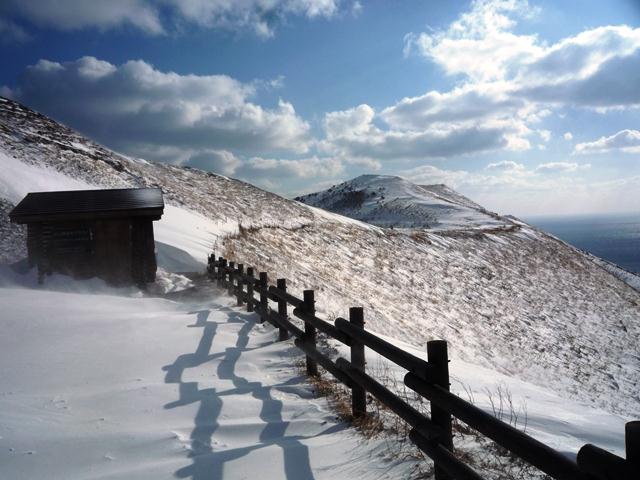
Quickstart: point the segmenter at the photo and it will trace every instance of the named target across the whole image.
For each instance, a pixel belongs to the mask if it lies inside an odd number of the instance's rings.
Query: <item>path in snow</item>
[[[158,479],[185,478],[205,480],[252,478],[297,480],[361,478],[365,479],[406,478],[412,463],[389,462],[382,459],[387,449],[384,440],[367,441],[344,423],[338,421],[324,399],[315,399],[310,386],[296,368],[301,355],[290,342],[276,342],[276,330],[256,322],[258,316],[233,309],[230,297],[216,297],[213,289],[198,298],[180,298],[178,302],[160,298],[134,298],[130,291],[110,289],[95,283],[77,282],[78,294],[72,281],[63,291],[46,290],[60,284],[53,279],[43,288],[4,284],[0,289],[0,412],[0,478],[23,479]]]

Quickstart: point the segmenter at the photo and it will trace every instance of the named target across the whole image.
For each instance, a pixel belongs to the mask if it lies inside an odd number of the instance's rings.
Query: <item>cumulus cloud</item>
[[[491,97],[496,101],[523,101],[591,107],[623,107],[640,103],[640,94],[635,86],[640,79],[640,29],[627,26],[604,26],[584,31],[549,45],[534,35],[517,34],[513,31],[519,20],[535,15],[537,11],[525,0],[476,0],[469,11],[464,13],[445,30],[418,34],[409,34],[405,39],[405,51],[418,53],[442,67],[446,73],[465,76],[467,92],[472,92],[474,85],[481,92],[487,92],[487,84],[492,84]],[[485,99],[489,105],[492,99]]]
[[[150,2],[142,0],[112,0],[105,2],[90,2],[82,0],[4,0],[0,9],[0,14],[7,16],[12,16],[40,26],[50,27],[62,30],[73,30],[96,27],[103,30],[128,25],[150,34],[158,34],[164,31],[157,8]]]
[[[324,122],[326,137],[321,144],[322,148],[336,154],[346,157],[366,158],[382,160],[416,159],[427,158],[442,158],[497,149],[508,146],[511,127],[497,124],[484,126],[476,125],[457,125],[453,123],[435,125],[430,128],[418,129],[396,128],[381,129],[375,122],[376,113],[369,105],[361,105],[351,109],[326,114]]]
[[[316,18],[331,18],[340,10],[340,0],[251,0],[240,2],[230,2],[226,0],[164,0],[165,3],[169,4],[186,20],[205,27],[220,27],[229,29],[238,28],[251,28],[258,36],[267,37],[273,35],[275,23],[282,18],[288,15],[300,15],[311,19]]]
[[[189,158],[185,163],[185,165],[207,171],[212,171],[226,175],[233,175],[242,162],[231,152],[224,150],[203,150],[189,156]]]
[[[354,137],[367,134],[373,127],[372,122],[376,113],[369,105],[363,104],[354,108],[342,111],[338,111],[327,113],[324,120],[324,126],[328,138],[349,137]]]
[[[547,130],[538,130],[537,132],[540,137],[542,141],[547,142],[551,139],[552,134],[551,131]]]
[[[573,136],[571,132],[566,132],[563,134],[563,138],[568,141],[571,141],[573,138]]]
[[[534,15],[537,11],[530,6],[526,0],[474,0],[469,11],[464,13],[446,29],[416,34],[412,33],[405,36],[405,55],[414,51],[432,60],[439,65],[449,74],[463,74],[477,81],[484,81],[501,79],[508,75],[513,63],[522,62],[539,54],[541,48],[536,36],[518,35],[511,31],[517,23],[517,19]]]
[[[535,135],[545,143],[551,139],[551,131],[534,127],[556,109],[568,106],[603,111],[607,109],[627,109],[640,107],[640,62],[640,29],[626,26],[608,26],[590,29],[549,44],[534,35],[516,33],[515,28],[518,23],[538,14],[539,10],[524,0],[474,0],[470,9],[444,29],[406,35],[404,53],[421,55],[442,68],[445,73],[456,77],[458,86],[447,92],[430,91],[422,95],[404,99],[382,110],[379,116],[392,128],[415,131],[433,129],[445,123],[461,128],[497,127],[506,143],[496,143],[496,147],[516,150],[530,148]],[[538,148],[544,149],[544,144],[538,144]]]
[[[247,0],[239,1],[217,0],[112,0],[100,2],[92,2],[84,0],[4,0],[0,6],[0,15],[33,24],[63,30],[73,30],[89,28],[97,28],[103,30],[127,26],[155,35],[164,33],[170,29],[180,28],[180,25],[189,24],[207,28],[221,28],[231,30],[245,29],[250,30],[263,37],[273,36],[275,26],[286,17],[290,15],[302,16],[310,19],[335,17],[342,10],[356,13],[363,7],[357,2],[349,2],[338,0]]]
[[[582,170],[590,168],[590,164],[584,164],[580,165],[576,163],[572,162],[551,162],[538,165],[535,170],[538,173],[546,174],[563,173],[575,172],[582,169]]]
[[[343,163],[339,158],[321,157],[313,157],[293,160],[287,159],[278,159],[257,157],[253,157],[246,162],[241,171],[242,174],[255,177],[257,173],[262,175],[267,174],[272,177],[291,177],[307,179],[310,178],[335,176],[343,171]]]
[[[602,137],[596,141],[590,142],[580,143],[575,146],[574,154],[584,154],[612,152],[640,153],[640,130],[634,130],[626,129],[607,137]]]
[[[551,104],[566,105],[596,109],[625,108],[640,105],[640,92],[634,87],[640,83],[640,28],[632,31],[637,38],[634,52],[627,55],[622,54],[614,56],[594,66],[594,71],[583,76],[566,76],[562,81],[544,82],[522,84],[515,94],[536,102]]]
[[[497,162],[488,164],[485,168],[486,170],[501,171],[524,171],[525,169],[524,165],[513,161],[501,161]]]
[[[410,169],[400,170],[399,175],[414,183],[423,185],[436,184],[444,184],[451,187],[456,188],[468,181],[473,175],[464,170],[448,170],[439,168],[432,165],[422,165]]]
[[[426,128],[436,123],[445,123],[480,120],[505,114],[510,114],[526,107],[525,102],[521,99],[509,97],[502,86],[486,84],[482,86],[474,85],[466,85],[447,92],[430,91],[423,95],[416,97],[405,98],[394,105],[384,109],[380,115],[392,127],[412,129]]]
[[[130,61],[118,66],[92,57],[84,57],[75,61],[60,63],[43,60],[27,68],[12,96],[110,146],[128,153],[165,148],[182,148],[194,151],[209,151],[224,150],[249,154],[279,151],[303,153],[308,149],[309,125],[299,117],[290,103],[281,100],[277,108],[266,109],[250,101],[256,87],[238,81],[226,75],[180,75],[176,73],[159,71],[145,61]]]

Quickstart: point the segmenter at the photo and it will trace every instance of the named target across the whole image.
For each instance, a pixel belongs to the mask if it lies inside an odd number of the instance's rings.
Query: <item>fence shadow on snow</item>
[[[163,367],[165,373],[165,383],[177,384],[179,388],[179,399],[166,405],[166,410],[197,403],[198,409],[194,421],[195,425],[190,435],[190,454],[192,464],[175,472],[176,478],[191,478],[195,480],[219,480],[223,478],[225,464],[243,457],[255,450],[275,445],[281,447],[283,458],[285,480],[313,480],[308,449],[301,441],[302,437],[285,434],[289,423],[282,419],[283,405],[281,401],[272,397],[270,387],[257,382],[252,382],[236,374],[236,365],[242,353],[248,349],[249,334],[256,324],[255,322],[227,308],[229,315],[228,323],[238,323],[240,326],[235,346],[227,348],[223,351],[212,353],[211,349],[219,324],[209,320],[210,310],[203,310],[191,313],[196,315],[196,322],[190,328],[202,328],[202,335],[194,353],[180,355],[171,365]],[[258,443],[244,447],[228,449],[214,449],[214,433],[222,427],[218,421],[226,398],[230,398],[240,392],[249,394],[261,402],[259,417],[264,423]],[[229,381],[231,385],[229,389],[199,388],[198,382],[183,382],[183,375],[186,369],[200,366],[213,360],[218,362],[216,374],[219,379]]]

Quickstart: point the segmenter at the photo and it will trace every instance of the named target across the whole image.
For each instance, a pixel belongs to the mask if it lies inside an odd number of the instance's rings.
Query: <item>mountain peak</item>
[[[399,176],[385,175],[365,174],[331,187],[326,190],[295,198],[304,203],[383,227],[448,230],[496,228],[513,225],[511,221],[492,213],[450,188],[443,184],[425,185],[417,185]]]

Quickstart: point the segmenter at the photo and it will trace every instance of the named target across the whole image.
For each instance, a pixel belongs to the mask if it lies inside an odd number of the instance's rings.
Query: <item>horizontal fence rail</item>
[[[365,329],[363,308],[351,307],[348,319],[338,317],[333,323],[316,316],[314,290],[304,290],[302,300],[288,292],[286,279],[276,279],[276,286],[268,284],[268,274],[260,271],[256,278],[254,269],[220,257],[216,260],[213,253],[209,258],[207,271],[210,279],[236,299],[238,306],[245,305],[248,311],[257,313],[261,322],[268,322],[279,330],[279,340],[286,340],[293,336],[295,345],[305,354],[307,374],[317,377],[319,365],[351,390],[353,418],[366,417],[367,392],[397,415],[411,427],[409,438],[418,448],[434,461],[435,480],[483,480],[481,476],[456,456],[453,443],[452,418],[455,417],[523,460],[555,479],[562,480],[640,480],[640,421],[628,422],[625,429],[626,459],[588,443],[581,448],[575,461],[449,391],[449,380],[447,342],[442,340],[427,341],[427,360],[416,357]],[[406,386],[430,402],[431,416],[426,416],[365,372],[365,346],[407,371],[403,381]],[[340,358],[333,360],[317,348],[317,331],[350,347],[350,359]],[[289,306],[293,307],[292,316],[303,322],[304,328],[297,326],[289,315]],[[274,310],[269,302],[276,303]]]

